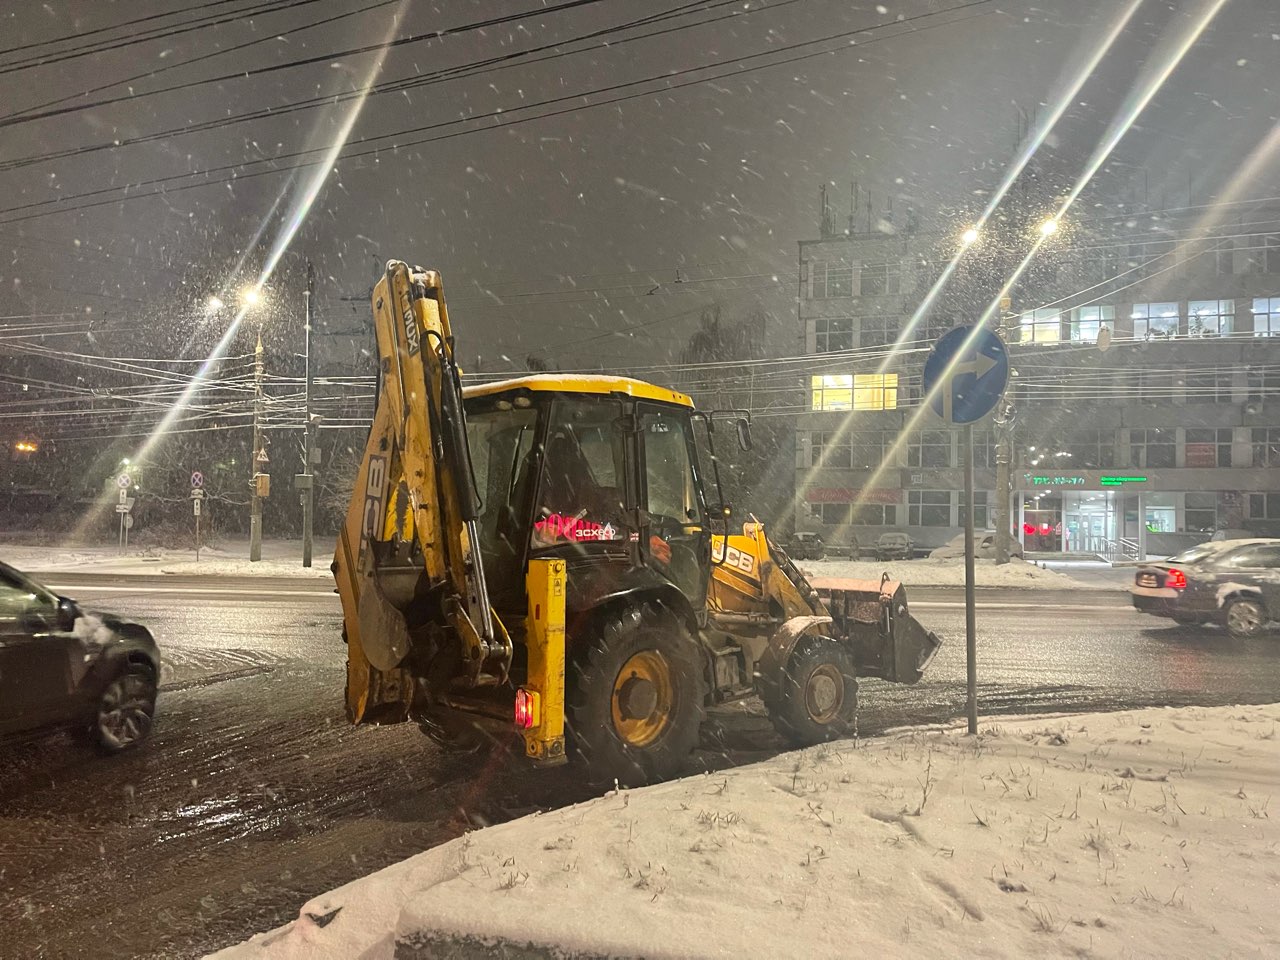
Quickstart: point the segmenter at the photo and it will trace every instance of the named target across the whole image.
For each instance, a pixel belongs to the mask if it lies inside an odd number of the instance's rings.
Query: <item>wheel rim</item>
[[[1249,634],[1256,633],[1261,624],[1260,610],[1252,603],[1245,601],[1234,603],[1228,611],[1228,626],[1234,632]]]
[[[805,695],[806,709],[811,719],[818,724],[829,724],[839,716],[844,701],[844,680],[838,668],[833,664],[822,664],[811,673],[806,684]]]
[[[658,739],[670,724],[673,700],[673,686],[670,666],[666,658],[657,650],[647,650],[634,654],[623,666],[614,681],[612,696],[612,718],[616,732],[623,741],[632,747],[644,747]]]
[[[131,675],[116,680],[105,690],[99,703],[98,728],[104,741],[108,746],[119,749],[129,746],[144,738],[150,730],[153,699],[150,684],[139,676]]]

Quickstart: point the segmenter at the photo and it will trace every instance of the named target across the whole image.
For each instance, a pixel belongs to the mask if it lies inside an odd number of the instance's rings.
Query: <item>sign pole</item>
[[[977,735],[977,695],[975,587],[975,545],[973,509],[974,492],[972,424],[965,424],[963,435],[964,457],[965,569],[965,602],[967,701],[968,734]]]
[[[1007,348],[1001,338],[993,332],[980,326],[959,326],[944,334],[935,344],[924,366],[923,379],[928,404],[937,415],[953,426],[963,426],[964,468],[964,529],[967,720],[969,735],[977,735],[977,695],[974,530],[973,505],[973,450],[972,423],[991,413],[1000,403],[1007,388],[1010,370]]]

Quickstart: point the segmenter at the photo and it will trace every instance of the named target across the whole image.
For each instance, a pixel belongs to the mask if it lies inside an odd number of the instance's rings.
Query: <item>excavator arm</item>
[[[478,497],[472,477],[459,373],[453,354],[453,339],[439,275],[392,260],[372,296],[379,366],[375,414],[332,567],[342,604],[348,663],[346,705],[351,722],[400,722],[444,690],[504,683],[511,661],[513,643],[491,606],[477,544]]]

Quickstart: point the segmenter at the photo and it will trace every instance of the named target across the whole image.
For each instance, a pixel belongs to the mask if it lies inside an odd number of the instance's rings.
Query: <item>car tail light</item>
[[[519,687],[516,694],[514,704],[514,721],[516,726],[521,729],[527,730],[539,725],[539,694]]]
[[[1166,573],[1165,586],[1177,589],[1185,589],[1187,586],[1187,579],[1184,572],[1175,568],[1170,570]]]

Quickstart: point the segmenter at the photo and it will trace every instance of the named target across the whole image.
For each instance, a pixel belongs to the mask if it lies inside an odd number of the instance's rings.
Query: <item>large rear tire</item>
[[[592,638],[583,637],[571,654],[566,695],[566,719],[572,744],[588,768],[590,780],[636,786],[667,779],[682,773],[697,742],[705,711],[704,667],[696,643],[681,620],[655,602],[624,610],[606,620]]]
[[[845,646],[827,637],[817,636],[802,640],[793,652],[782,676],[776,684],[770,684],[761,695],[776,731],[790,743],[797,746],[808,746],[848,736],[856,730],[857,682],[853,656]]]

